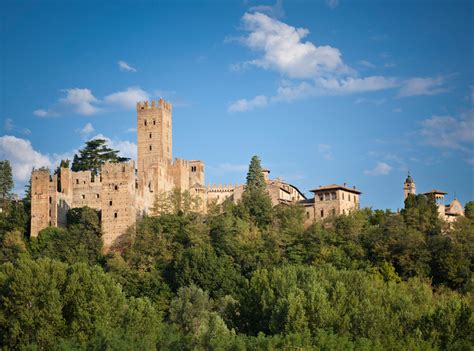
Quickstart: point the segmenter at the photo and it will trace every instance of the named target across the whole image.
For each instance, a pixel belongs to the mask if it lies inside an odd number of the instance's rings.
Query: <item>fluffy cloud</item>
[[[92,124],[91,123],[87,123],[84,127],[76,131],[83,137],[84,137],[95,131],[95,130]]]
[[[244,99],[238,100],[230,105],[228,109],[229,112],[241,112],[251,110],[258,107],[262,107],[267,105],[268,104],[268,100],[266,96],[260,95],[250,100]]]
[[[251,99],[239,99],[231,105],[230,112],[245,111],[253,108],[266,106],[269,102],[288,101],[315,96],[360,93],[392,89],[400,86],[400,82],[395,78],[379,76],[359,77],[356,71],[345,64],[342,59],[342,55],[339,49],[326,45],[318,46],[303,39],[310,33],[307,29],[294,27],[261,13],[247,13],[242,17],[243,29],[250,33],[246,36],[238,39],[243,45],[261,54],[261,56],[253,60],[233,65],[234,69],[238,70],[252,66],[275,71],[286,78],[278,88],[277,92],[272,98],[265,98],[261,95]],[[364,67],[374,67],[369,61],[359,61]]]
[[[29,179],[33,167],[38,168],[43,166],[47,167],[51,167],[51,161],[49,157],[33,149],[30,141],[25,139],[15,137],[13,136],[8,135],[0,137],[0,159],[5,159],[10,161],[13,171],[13,175],[15,182],[24,183]]]
[[[89,89],[74,88],[70,89],[65,89],[62,91],[66,92],[66,97],[60,99],[60,102],[66,105],[72,106],[74,111],[79,114],[84,115],[91,115],[100,112],[101,110],[98,106],[93,106],[99,102],[99,101],[92,93]]]
[[[132,108],[136,106],[136,102],[141,101],[147,100],[151,97],[147,92],[138,87],[130,87],[124,91],[120,91],[109,95],[104,98],[104,101],[110,104],[117,105],[124,108]]]
[[[98,134],[90,140],[97,139],[103,139],[107,141],[107,145],[111,148],[115,150],[119,150],[119,155],[123,157],[129,158],[135,160],[137,159],[137,146],[135,143],[125,140],[118,140],[112,139],[101,134]]]
[[[304,42],[302,40],[310,33],[307,29],[294,27],[272,18],[262,13],[247,13],[243,16],[242,20],[245,30],[250,31],[249,36],[240,39],[245,45],[252,49],[264,53],[261,58],[248,62],[254,65],[267,69],[273,69],[291,78],[307,79],[336,72],[348,72],[349,70],[342,61],[341,54],[339,50],[330,46],[317,46],[308,41]]]
[[[418,77],[406,80],[401,87],[398,96],[401,97],[405,97],[423,95],[434,95],[442,93],[449,90],[445,87],[446,79],[440,76],[438,77]]]
[[[120,71],[131,72],[135,72],[137,71],[134,67],[130,66],[127,62],[123,61],[118,61],[117,63],[119,67]]]
[[[101,100],[95,97],[90,89],[84,88],[75,88],[61,90],[66,93],[65,97],[59,99],[57,103],[47,110],[43,109],[34,110],[33,114],[40,117],[44,117],[57,116],[71,111],[81,115],[91,115],[105,111],[105,108],[116,107],[128,109],[135,107],[136,102],[150,99],[151,95],[147,92],[139,87],[130,87],[125,90],[116,92],[106,96]]]
[[[474,143],[474,111],[472,110],[461,115],[460,118],[455,118],[451,116],[433,116],[422,121],[422,129],[420,130],[420,134],[423,138],[425,143],[434,147],[441,149],[448,149],[468,151],[470,150],[469,144]]]
[[[4,124],[3,129],[7,132],[17,132],[22,134],[27,135],[31,134],[31,130],[30,130],[27,128],[21,128],[16,126],[12,118],[6,118]]]
[[[378,162],[376,166],[373,169],[364,171],[364,174],[372,176],[376,176],[387,175],[391,172],[392,168],[391,166],[384,162]]]

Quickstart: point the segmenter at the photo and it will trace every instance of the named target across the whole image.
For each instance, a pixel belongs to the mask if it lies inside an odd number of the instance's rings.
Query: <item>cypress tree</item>
[[[266,182],[263,175],[261,164],[261,162],[258,156],[253,156],[250,163],[247,175],[247,181],[245,189],[242,196],[242,203],[252,218],[260,225],[266,225],[271,222],[273,209],[271,199],[266,189]]]

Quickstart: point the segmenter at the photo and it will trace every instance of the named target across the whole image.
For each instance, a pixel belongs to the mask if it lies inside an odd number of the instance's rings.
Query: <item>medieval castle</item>
[[[103,237],[104,250],[109,250],[138,218],[150,213],[158,194],[170,192],[174,189],[187,190],[194,196],[199,199],[196,211],[205,213],[210,202],[220,204],[229,198],[237,202],[242,196],[244,185],[205,186],[204,163],[199,160],[186,160],[172,157],[172,105],[161,98],[159,101],[141,102],[136,103],[137,121],[137,164],[133,161],[118,163],[107,162],[102,166],[100,174],[95,176],[89,171],[74,172],[67,168],[62,168],[52,178],[48,169],[33,170],[31,181],[31,235],[36,236],[43,229],[49,226],[66,226],[66,212],[72,208],[87,206],[100,211]],[[305,211],[305,220],[307,224],[331,216],[347,214],[359,207],[361,192],[354,187],[334,184],[319,187],[313,190],[314,198],[308,200],[298,188],[279,179],[269,179],[269,170],[263,170],[267,189],[274,205],[281,203],[302,205]],[[406,191],[414,192],[414,186],[409,184],[410,176],[405,183]],[[458,206],[455,202],[445,214],[451,213]]]

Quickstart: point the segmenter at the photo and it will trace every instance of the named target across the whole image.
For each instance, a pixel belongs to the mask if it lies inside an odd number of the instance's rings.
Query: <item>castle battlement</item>
[[[172,111],[172,104],[168,102],[167,102],[163,99],[159,99],[158,101],[154,100],[148,101],[137,102],[136,107],[137,112],[144,110],[162,109],[171,113]]]
[[[210,185],[209,183],[207,186],[207,191],[210,192],[217,192],[221,193],[226,192],[232,192],[239,186],[237,183],[234,185],[233,186],[230,182],[229,184],[223,184],[225,185],[219,184],[218,185],[214,184]]]

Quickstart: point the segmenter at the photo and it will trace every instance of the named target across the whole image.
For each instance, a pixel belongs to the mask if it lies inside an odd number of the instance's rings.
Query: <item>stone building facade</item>
[[[361,193],[355,186],[351,188],[346,185],[331,184],[319,187],[310,191],[314,193],[314,198],[301,201],[301,205],[305,207],[305,223],[310,224],[316,221],[320,221],[332,216],[346,215],[360,208],[360,197]]]
[[[439,218],[449,223],[456,221],[460,217],[464,216],[464,210],[462,205],[456,197],[454,197],[453,201],[448,205],[445,204],[445,197],[448,193],[438,189],[434,189],[427,192],[423,193],[426,197],[434,201],[438,208],[438,212]],[[404,184],[404,200],[410,195],[416,195],[416,186],[414,181],[409,172]]]
[[[65,226],[67,210],[87,206],[100,211],[104,246],[106,251],[115,245],[127,229],[135,224],[137,219],[151,212],[158,194],[170,192],[175,188],[186,190],[199,199],[197,211],[205,213],[209,202],[220,204],[228,198],[238,202],[244,190],[244,185],[205,185],[205,172],[204,163],[199,160],[186,160],[178,158],[173,159],[172,148],[172,105],[161,98],[159,101],[141,102],[136,103],[137,125],[137,162],[131,161],[119,163],[105,163],[102,167],[99,175],[95,176],[89,171],[74,172],[67,168],[61,168],[58,174],[51,176],[49,169],[33,170],[31,181],[32,202],[31,213],[31,235],[36,236],[43,229],[49,226]],[[274,180],[269,179],[270,172],[266,170],[264,174],[267,184],[267,189],[274,205],[281,203],[297,203],[307,198],[295,187],[278,179]]]

